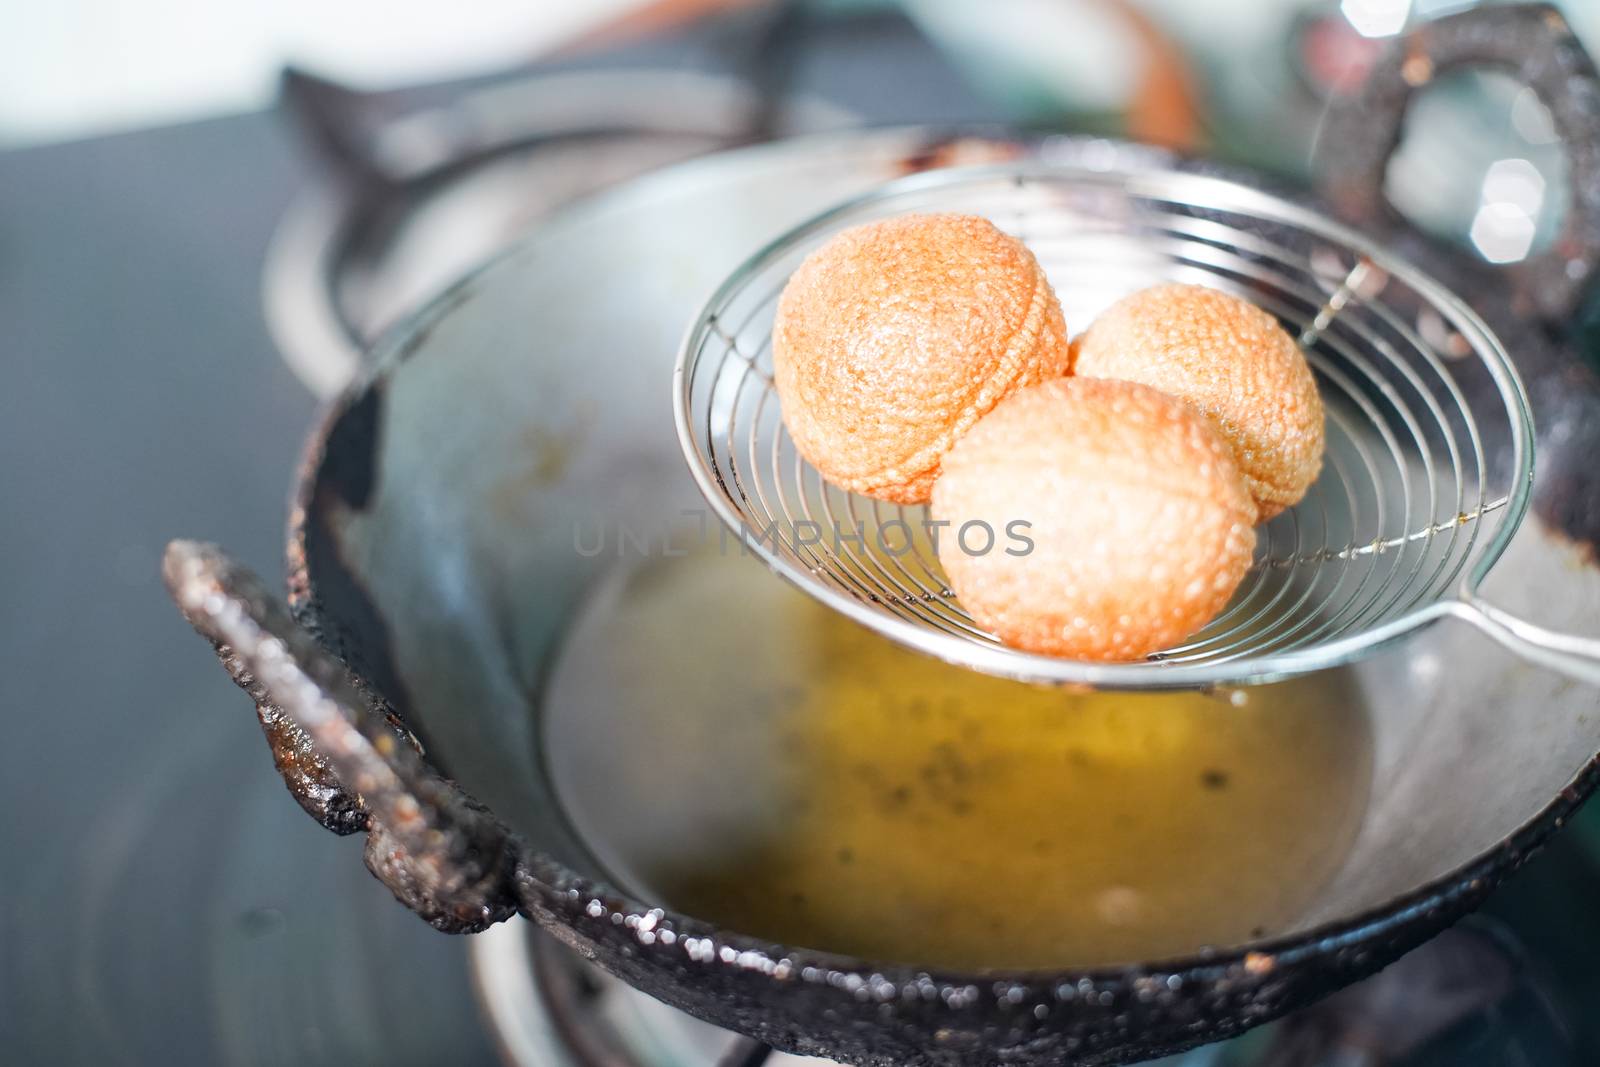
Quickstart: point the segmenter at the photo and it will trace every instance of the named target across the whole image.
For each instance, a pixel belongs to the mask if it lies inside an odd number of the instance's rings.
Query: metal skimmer
[[[988,673],[1032,681],[1124,688],[1179,688],[1262,682],[1345,663],[1443,616],[1464,618],[1530,659],[1600,683],[1600,642],[1544,630],[1484,603],[1476,591],[1528,510],[1534,456],[1529,399],[1501,343],[1465,304],[1444,287],[1352,230],[1293,202],[1217,177],[1164,169],[1113,171],[1032,163],[916,174],[842,205],[784,235],[740,267],[710,299],[687,334],[675,374],[675,412],[680,443],[698,485],[721,519],[778,573],[837,610],[908,647]],[[968,618],[944,581],[924,508],[892,505],[838,490],[800,458],[783,426],[771,377],[770,331],[778,295],[798,262],[838,230],[894,214],[952,210],[983,215],[1031,246],[1062,299],[1070,330],[1082,330],[1099,310],[1132,290],[1167,279],[1207,285],[1242,295],[1276,316],[1298,338],[1317,375],[1327,412],[1327,453],[1322,476],[1302,503],[1257,530],[1256,562],[1226,611],[1187,642],[1136,664],[1091,663],[1030,654],[1006,647]]]

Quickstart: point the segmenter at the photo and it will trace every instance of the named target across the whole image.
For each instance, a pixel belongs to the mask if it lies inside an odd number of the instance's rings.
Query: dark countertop
[[[487,1038],[477,1026],[460,942],[439,936],[396,906],[362,866],[358,846],[323,833],[290,802],[274,773],[248,705],[172,609],[157,575],[162,545],[175,534],[218,540],[268,575],[280,573],[285,493],[314,404],[274,352],[261,317],[258,272],[267,239],[298,178],[286,124],[268,113],[0,155],[0,305],[6,382],[0,393],[0,478],[4,653],[0,706],[9,737],[0,754],[6,884],[0,1032],[10,1062],[330,1062],[368,1062],[387,1049],[406,1050],[399,1062],[494,1062]],[[384,975],[383,982],[332,982],[334,974]]]

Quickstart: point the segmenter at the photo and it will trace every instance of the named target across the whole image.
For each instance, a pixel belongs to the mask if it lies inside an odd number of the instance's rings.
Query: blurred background
[[[338,0],[5,1],[0,7],[0,495],[0,717],[0,846],[0,1060],[8,1062],[455,1063],[588,1062],[550,1045],[552,1027],[507,1035],[504,1022],[526,1006],[475,1000],[468,946],[425,929],[362,870],[356,847],[309,824],[284,794],[241,697],[170,608],[156,574],[162,544],[176,534],[217,540],[267,575],[280,573],[285,490],[317,403],[347,382],[370,339],[458,275],[574,200],[673,162],[772,137],[902,123],[1088,132],[1138,139],[1263,169],[1285,183],[1305,182],[1327,100],[1352,88],[1389,37],[1471,0],[933,0]],[[1280,1062],[1548,1065],[1599,1062],[1600,814],[1591,810],[1468,928],[1516,977],[1423,1023],[1395,1008],[1406,1041],[1365,1039],[1363,1057]],[[1567,172],[1547,111],[1509,76],[1447,76],[1417,101],[1388,181],[1390,201],[1424,227],[1495,263],[1525,259],[1559,225]],[[1348,1001],[1342,1007],[1189,1063],[1245,1063],[1271,1043],[1374,1029]],[[605,1009],[644,1032],[634,1064],[693,1063],[694,1043],[645,1007]],[[1592,51],[1600,49],[1600,3],[1559,4]]]
[[[37,145],[268,108],[279,96],[280,73],[288,63],[365,94],[506,76],[674,32],[705,18],[757,19],[770,0],[480,0],[443,6],[421,0],[207,4],[176,0],[127,5],[105,0],[72,0],[58,4],[14,4],[0,48],[0,148]],[[936,48],[984,117],[1032,127],[1107,129],[1293,173],[1303,172],[1327,95],[1355,83],[1382,40],[1417,21],[1475,5],[1472,0],[1013,0],[977,5],[956,0],[812,0],[791,5],[847,40],[852,22],[865,34],[888,17],[904,21]],[[1429,227],[1464,235],[1492,260],[1509,261],[1525,256],[1554,223],[1563,171],[1547,116],[1532,94],[1506,77],[1474,74],[1448,80],[1421,101],[1411,123],[1420,134],[1396,163],[1394,202]],[[975,117],[939,111],[935,100],[894,99],[896,117],[945,121]],[[1600,6],[1573,1],[1560,6],[1587,41],[1600,34]],[[709,57],[677,55],[664,63],[703,69]],[[826,100],[829,85],[806,86]],[[863,106],[864,120],[888,117]]]

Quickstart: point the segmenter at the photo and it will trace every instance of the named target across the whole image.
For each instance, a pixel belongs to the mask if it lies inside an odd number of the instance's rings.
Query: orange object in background
[[[1130,0],[1096,0],[1129,30],[1143,55],[1138,81],[1125,103],[1124,124],[1128,138],[1182,151],[1195,151],[1204,145],[1196,81],[1182,47]],[[557,51],[564,53],[629,42],[662,33],[692,21],[742,8],[776,7],[794,0],[652,0],[579,36]]]
[[[1146,50],[1147,58],[1142,78],[1127,107],[1126,132],[1131,139],[1187,152],[1199,149],[1203,141],[1195,81],[1184,52],[1174,40],[1162,32],[1150,18],[1128,0],[1106,0],[1126,21]]]

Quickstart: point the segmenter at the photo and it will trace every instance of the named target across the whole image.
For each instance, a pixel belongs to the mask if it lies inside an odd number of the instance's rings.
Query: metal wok
[[[926,131],[888,131],[811,139],[742,150],[661,171],[576,207],[450,291],[387,338],[370,373],[327,412],[311,439],[290,512],[288,607],[212,547],[175,541],[164,566],[177,602],[252,698],[288,789],[314,818],[337,833],[366,832],[366,863],[402,902],[442,931],[473,932],[520,912],[609,971],[677,1008],[781,1048],[862,1064],[1121,1063],[1233,1035],[1377,970],[1467,912],[1564,822],[1600,780],[1600,720],[1593,691],[1521,663],[1460,628],[1437,627],[1352,671],[1372,726],[1373,773],[1366,813],[1343,863],[1287,932],[1182,958],[1050,973],[963,973],[844,957],[725,931],[614,886],[560,811],[538,729],[544,685],[579,610],[616,559],[573,552],[573,516],[643,527],[695,505],[698,496],[677,452],[668,401],[673,351],[689,308],[763,238],[831,203],[905,171],[956,160],[1020,156],[1118,170],[1152,165],[1219,170],[1106,140],[946,138]],[[1536,506],[1489,584],[1506,607],[1579,631],[1599,617],[1600,383],[1575,360],[1568,328],[1595,261],[1600,174],[1595,73],[1553,10],[1534,5],[1457,15],[1412,34],[1330,126],[1326,192],[1334,206],[1469,301],[1504,341],[1530,388],[1539,434]],[[1383,211],[1377,185],[1410,91],[1461,63],[1507,64],[1546,98],[1569,145],[1576,196],[1565,231],[1549,254],[1513,277],[1439,248]],[[692,618],[680,634],[685,661],[715,663]]]

